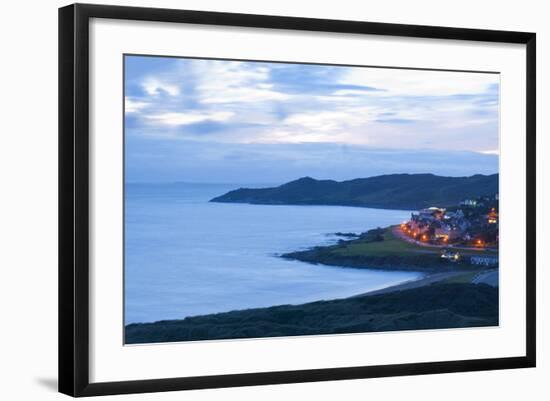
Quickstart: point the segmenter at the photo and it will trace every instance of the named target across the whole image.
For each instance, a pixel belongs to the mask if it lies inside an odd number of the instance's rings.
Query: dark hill
[[[436,205],[441,207],[457,205],[463,199],[485,196],[491,196],[498,193],[498,174],[488,175],[475,175],[468,177],[446,177],[429,174],[394,174],[365,178],[361,178],[339,182],[332,180],[317,180],[310,177],[304,177],[277,187],[256,189],[244,188],[237,189],[215,198],[211,202],[263,204],[326,205],[358,206],[365,207],[393,209],[417,209]]]
[[[383,294],[309,303],[301,305],[285,305],[200,316],[188,317],[182,320],[173,320],[127,325],[125,329],[125,344],[225,339],[349,333],[472,327],[498,326],[498,289],[484,284],[457,284],[433,284],[429,286]]]

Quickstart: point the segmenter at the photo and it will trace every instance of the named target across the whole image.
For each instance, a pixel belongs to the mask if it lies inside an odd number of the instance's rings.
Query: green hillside
[[[461,200],[468,198],[476,198],[480,196],[491,196],[498,193],[498,174],[488,175],[476,175],[468,177],[446,177],[429,174],[393,174],[366,178],[361,178],[340,182],[332,180],[317,180],[310,177],[306,177],[272,188],[261,188],[257,189],[245,188],[236,189],[211,200],[213,202],[262,204],[321,205],[331,205],[354,206],[393,209],[416,209],[436,205],[441,207],[457,205]]]

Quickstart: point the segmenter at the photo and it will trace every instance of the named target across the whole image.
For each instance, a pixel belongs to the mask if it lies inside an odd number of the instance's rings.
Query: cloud
[[[487,150],[478,152],[486,155],[499,155],[499,149],[495,149],[491,150]]]
[[[273,144],[318,142],[376,146],[386,148],[485,151],[498,148],[499,75],[491,74],[312,65],[214,60],[139,57],[134,56],[127,58],[127,91],[128,135],[146,135],[176,139],[184,138],[213,143],[236,144],[269,143]]]
[[[262,101],[278,101],[290,99],[290,96],[279,92],[261,89],[251,88],[233,88],[213,94],[208,95],[201,99],[201,103],[208,104],[233,103],[264,102]]]
[[[164,125],[173,126],[181,126],[199,123],[209,121],[221,122],[226,121],[233,117],[234,113],[230,112],[215,112],[211,113],[166,113],[147,116],[147,119]]]
[[[372,94],[372,90],[352,89],[340,89],[333,92],[332,95],[337,96],[342,96],[344,97],[352,95],[353,96],[366,95],[370,95]]]
[[[133,100],[130,98],[126,96],[125,99],[125,112],[128,113],[135,113],[140,111],[141,109],[145,108],[150,105],[149,104],[148,102],[138,101]]]
[[[345,111],[321,111],[305,113],[292,114],[285,118],[283,123],[289,125],[294,125],[305,128],[318,131],[335,131],[344,129],[353,126],[359,126],[375,119],[376,113],[373,109],[366,107],[348,109]]]
[[[406,124],[413,123],[416,121],[412,119],[398,118],[380,118],[374,121],[381,123],[401,124]]]
[[[152,77],[148,77],[143,81],[142,86],[146,93],[150,95],[157,95],[163,92],[167,93],[171,96],[176,96],[180,94],[180,90],[177,85],[164,82]]]
[[[196,82],[196,89],[200,103],[207,104],[242,103],[273,101],[282,101],[290,99],[291,95],[273,89],[274,85],[270,80],[270,69],[263,64],[242,62],[210,60],[193,60],[190,65]]]
[[[383,91],[369,92],[370,95],[387,96],[446,96],[472,94],[480,94],[485,92],[494,85],[499,83],[500,76],[496,74],[486,74],[462,72],[435,71],[403,69],[371,68],[348,68],[339,80],[340,84],[373,86],[384,89]],[[334,94],[342,93],[344,91],[338,91]],[[354,94],[360,94],[358,90]]]

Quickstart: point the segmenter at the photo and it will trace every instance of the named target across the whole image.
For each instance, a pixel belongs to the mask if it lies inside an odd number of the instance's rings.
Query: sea
[[[343,298],[420,278],[422,273],[348,268],[310,264],[281,258],[280,254],[320,245],[332,244],[343,238],[334,233],[351,232],[359,233],[370,229],[399,223],[411,216],[409,211],[372,209],[355,207],[324,206],[260,205],[208,202],[212,198],[241,187],[266,187],[259,184],[141,183],[127,183],[125,187],[125,220],[124,291],[125,323],[149,322],[252,308]]]

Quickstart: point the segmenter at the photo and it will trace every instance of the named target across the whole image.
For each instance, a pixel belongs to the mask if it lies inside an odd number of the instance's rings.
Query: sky
[[[137,56],[125,56],[125,146],[127,182],[283,183],[304,176],[340,180],[394,173],[431,173],[450,176],[498,173],[499,74],[360,67]]]

